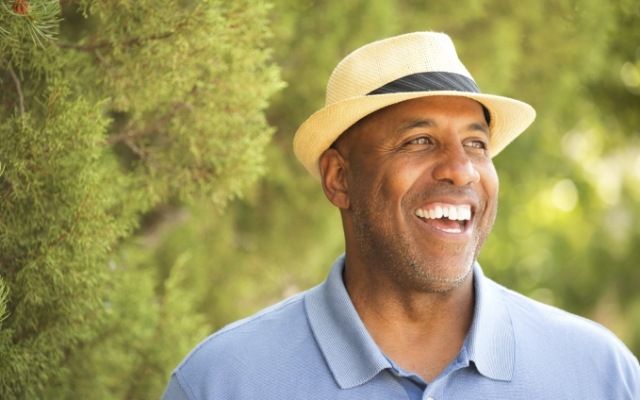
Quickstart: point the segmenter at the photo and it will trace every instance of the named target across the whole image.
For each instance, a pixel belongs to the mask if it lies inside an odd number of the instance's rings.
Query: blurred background
[[[134,399],[159,398],[173,368],[195,344],[220,327],[323,281],[333,260],[344,251],[339,214],[326,200],[320,186],[295,160],[290,143],[299,124],[324,105],[324,87],[335,64],[352,50],[371,41],[411,31],[432,30],[450,34],[459,55],[483,91],[517,98],[533,105],[539,115],[532,126],[494,160],[501,182],[498,221],[479,259],[486,275],[511,289],[601,323],[613,331],[638,357],[640,344],[640,0],[546,0],[372,1],[252,0],[218,1],[10,1],[0,3],[0,379],[0,398],[77,398]]]

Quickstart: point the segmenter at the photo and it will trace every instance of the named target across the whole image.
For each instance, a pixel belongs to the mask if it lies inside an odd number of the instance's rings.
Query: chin
[[[433,261],[420,265],[412,263],[411,268],[414,273],[414,283],[417,283],[422,291],[437,293],[447,293],[456,289],[464,283],[471,273],[474,260],[459,263],[460,267],[451,267],[451,263],[435,263],[434,265]]]

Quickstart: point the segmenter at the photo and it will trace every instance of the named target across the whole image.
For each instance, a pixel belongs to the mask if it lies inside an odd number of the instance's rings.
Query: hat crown
[[[449,36],[443,33],[429,32],[416,32],[374,42],[357,49],[342,60],[335,68],[329,80],[327,87],[325,105],[328,106],[350,98],[363,96],[393,81],[416,73],[433,72],[445,72],[459,74],[473,80],[471,75],[459,59],[452,41]]]

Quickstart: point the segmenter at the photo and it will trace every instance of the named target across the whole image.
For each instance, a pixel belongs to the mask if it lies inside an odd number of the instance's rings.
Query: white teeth
[[[448,205],[442,206],[438,205],[433,208],[429,209],[422,209],[420,208],[415,211],[415,213],[419,218],[436,219],[444,217],[453,220],[470,220],[471,216],[471,209],[469,205]]]
[[[442,218],[444,214],[443,215],[443,210],[441,206],[440,207],[439,205],[435,207],[435,217],[433,218]]]

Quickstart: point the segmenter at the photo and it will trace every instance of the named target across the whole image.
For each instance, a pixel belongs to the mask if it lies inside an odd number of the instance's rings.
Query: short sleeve
[[[174,372],[171,377],[171,378],[168,384],[162,397],[162,400],[191,400],[183,388],[178,379],[178,378]]]

